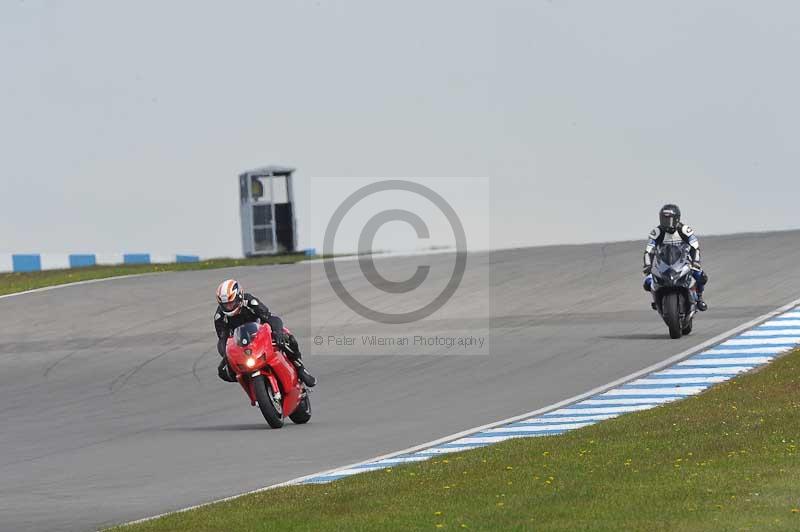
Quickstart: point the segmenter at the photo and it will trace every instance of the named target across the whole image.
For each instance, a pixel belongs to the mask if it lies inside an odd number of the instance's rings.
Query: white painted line
[[[0,299],[16,297],[36,293],[49,291],[64,288],[123,279],[131,279],[149,276],[170,274],[177,273],[184,273],[179,271],[161,271],[157,272],[149,272],[140,274],[120,275],[69,283],[55,285],[4,295],[0,295]],[[97,254],[97,265],[118,265],[123,266],[120,253],[118,262],[108,263],[100,263],[101,255]],[[301,264],[307,261],[300,260],[297,264]]]
[[[795,346],[771,346],[767,347],[739,348],[716,349],[716,348],[705,351],[699,355],[721,354],[735,356],[739,354],[776,354],[791,350]]]
[[[540,426],[524,426],[502,427],[486,430],[480,434],[505,433],[509,432],[530,433],[540,433],[544,431],[563,430],[571,430],[593,425],[595,422],[584,422],[580,423],[569,423]]]
[[[392,467],[419,462],[426,461],[429,457],[413,455],[415,456],[409,456],[377,461],[378,462],[372,462],[359,466],[347,469],[359,470],[363,472],[369,471],[375,469],[379,469]]]
[[[666,385],[670,384],[675,385],[701,384],[710,383],[720,383],[728,380],[733,376],[729,375],[724,376],[694,377],[677,377],[673,379],[640,379],[632,382],[630,385],[645,385],[662,384]]]
[[[128,275],[124,275],[93,279],[71,283],[62,284],[50,286],[4,295],[0,295],[0,299],[10,298],[30,294],[49,291],[69,287],[92,284],[102,282],[124,279],[130,279],[156,275],[161,275],[174,272],[148,272],[148,273]]]
[[[590,399],[580,402],[576,406],[581,405],[602,406],[611,403],[615,405],[657,404],[665,404],[683,398],[681,397],[659,397],[637,398],[631,398],[621,397],[623,398],[605,399]],[[646,389],[641,391],[646,391]]]
[[[522,423],[529,424],[547,424],[564,423],[588,421],[600,421],[614,418],[619,416],[619,414],[604,414],[602,415],[576,416],[550,416],[550,415],[519,422],[521,425]]]
[[[727,341],[719,345],[722,347],[729,346],[752,345],[758,345],[795,344],[800,343],[800,336],[780,336],[782,337],[758,338],[738,338]]]
[[[741,365],[745,364],[756,365],[760,365],[771,361],[774,357],[768,357],[752,357],[730,358],[706,359],[692,359],[681,362],[678,365],[683,367],[688,366],[712,366],[733,365]]]
[[[478,436],[465,438],[457,440],[454,443],[466,445],[484,444],[499,443],[511,439],[518,437],[522,437],[522,435],[518,436],[492,436],[480,437]]]
[[[741,337],[750,337],[773,336],[791,336],[800,334],[800,327],[796,328],[772,329],[755,329],[742,333]]]
[[[601,395],[601,397],[613,397],[631,395],[674,396],[684,396],[693,395],[701,392],[708,387],[665,387],[663,388],[635,389],[625,388],[611,390]]]
[[[752,370],[754,366],[722,366],[724,367],[706,368],[678,368],[665,370],[654,373],[653,376],[660,375],[702,375],[706,374],[711,375],[717,374],[734,375]]]
[[[333,476],[335,472],[382,460],[427,450],[431,453],[434,446],[450,443],[465,436],[549,413],[556,415],[615,414],[650,409],[659,405],[635,405],[620,407],[577,409],[562,408],[566,405],[571,405],[585,399],[589,398],[646,375],[665,369],[690,356],[753,327],[763,322],[800,305],[800,298],[781,307],[738,326],[664,360],[609,383],[537,410],[471,429],[433,441],[357,463],[323,472],[308,475],[234,496],[197,505],[127,523],[122,526],[146,522],[177,513],[182,513],[196,509],[283,487],[301,484],[305,481],[326,476]],[[772,357],[756,357],[766,359],[765,362],[756,362],[755,364],[767,363]],[[702,365],[707,365],[709,361],[700,361]]]
[[[325,475],[326,477],[330,477],[351,476],[356,475],[368,472],[374,470],[378,470],[383,468],[377,466],[373,469],[361,469],[363,468],[355,469],[349,469],[345,470],[337,471],[335,475]]]
[[[575,408],[567,408],[557,411],[564,414],[598,414],[627,413],[650,409],[660,405],[655,403],[649,403],[651,404],[610,407],[582,408],[579,409]]]
[[[772,321],[768,321],[760,325],[763,327],[800,327],[800,320],[774,320]]]
[[[465,444],[457,447],[441,448],[443,447],[435,447],[420,451],[415,455],[427,455],[450,454],[470,450],[481,447],[481,445],[469,444]],[[463,443],[462,441],[456,441],[459,443]],[[454,444],[457,442],[450,442]]]
[[[394,464],[405,463],[418,462],[427,460],[427,457],[415,456],[409,456],[405,457],[400,457],[391,459],[381,460],[374,463],[379,464]]]

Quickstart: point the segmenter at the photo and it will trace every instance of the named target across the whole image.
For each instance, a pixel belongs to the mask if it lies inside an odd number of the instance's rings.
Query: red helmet
[[[230,279],[222,282],[217,289],[216,294],[216,298],[219,305],[223,312],[227,316],[235,316],[240,312],[243,304],[243,298],[242,291],[237,280]]]

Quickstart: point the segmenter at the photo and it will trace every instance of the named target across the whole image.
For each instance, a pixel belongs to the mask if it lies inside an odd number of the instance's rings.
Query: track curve
[[[162,274],[69,287],[0,299],[0,530],[89,530],[235,494],[386,453],[550,404],[651,365],[800,296],[800,231],[704,238],[704,255],[711,277],[707,298],[712,309],[700,317],[692,336],[671,342],[639,285],[640,242],[531,248],[472,255],[462,291],[489,279],[491,286],[491,357],[425,357],[352,355],[309,357],[308,362],[322,382],[313,396],[315,416],[310,425],[267,431],[259,413],[245,403],[240,389],[217,379],[210,295],[218,280],[232,275],[268,302],[295,330],[304,345],[310,342],[309,291],[326,283],[321,263]],[[429,333],[468,329],[475,309],[486,300],[445,306],[443,310],[414,327]],[[371,325],[338,316],[339,302],[315,301],[315,314],[332,309],[324,329],[360,334]],[[403,279],[419,262],[416,257],[378,261],[382,270]],[[341,276],[358,279],[358,263],[340,263]],[[238,462],[230,458],[245,449],[254,460]],[[434,266],[447,255],[428,257]]]

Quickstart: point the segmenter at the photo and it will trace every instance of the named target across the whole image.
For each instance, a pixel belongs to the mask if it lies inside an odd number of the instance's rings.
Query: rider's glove
[[[651,272],[651,265],[645,265],[644,267],[643,265],[642,273],[645,275],[649,275]]]

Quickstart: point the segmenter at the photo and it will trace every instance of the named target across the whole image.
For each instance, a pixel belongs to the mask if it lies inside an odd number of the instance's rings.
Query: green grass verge
[[[4,295],[39,288],[88,280],[156,272],[202,270],[215,269],[242,266],[256,266],[280,264],[290,264],[305,260],[320,257],[309,257],[299,254],[284,255],[239,259],[230,259],[224,258],[207,260],[193,263],[182,263],[98,266],[70,269],[41,271],[22,273],[0,273],[0,295]]]
[[[325,486],[297,486],[270,491],[124,528],[125,532],[315,530],[484,530],[619,531],[800,530],[800,376],[800,352],[794,352],[758,372],[737,378],[696,397],[648,411],[628,415],[558,436],[513,440],[491,447],[444,457],[434,461],[360,475]]]

